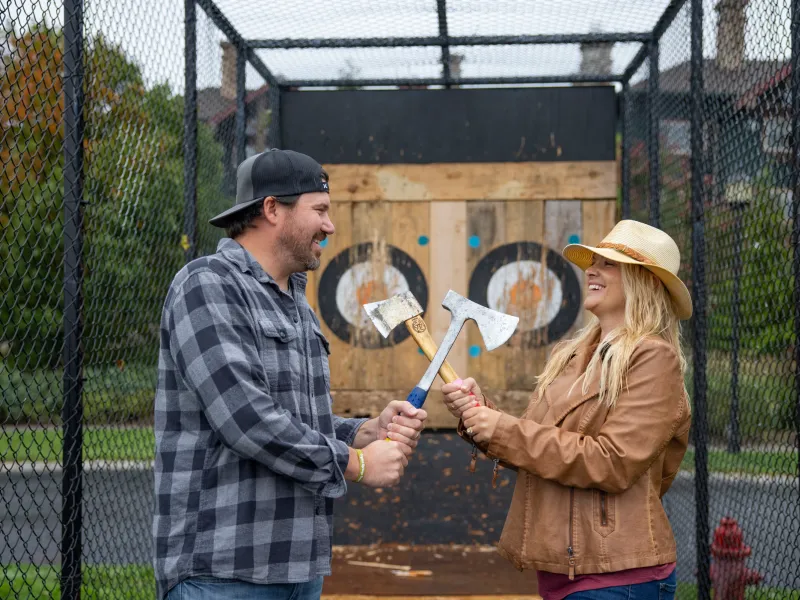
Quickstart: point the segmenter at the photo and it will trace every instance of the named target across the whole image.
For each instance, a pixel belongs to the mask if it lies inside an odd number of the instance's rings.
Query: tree
[[[157,353],[160,310],[171,277],[183,264],[183,249],[180,244],[183,225],[183,100],[163,84],[147,90],[140,69],[119,49],[100,36],[88,41],[85,57],[84,212],[84,347],[87,364],[109,364],[138,360],[154,363]],[[19,369],[57,366],[61,361],[63,284],[63,118],[62,77],[63,37],[61,32],[39,27],[10,38],[11,54],[5,58],[5,74],[0,83],[4,104],[0,109],[0,131],[2,135],[0,184],[2,188],[0,252],[0,320],[7,351],[6,362]],[[222,150],[207,127],[199,124],[198,147],[204,169],[198,173],[198,223],[204,224],[212,214],[222,210]]]

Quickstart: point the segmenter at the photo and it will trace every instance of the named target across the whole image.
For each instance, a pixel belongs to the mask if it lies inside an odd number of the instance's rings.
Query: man
[[[321,241],[333,233],[327,175],[318,163],[304,154],[273,149],[245,160],[238,168],[236,205],[211,220],[212,225],[227,228],[215,254],[192,261],[177,274],[168,291],[162,317],[158,388],[155,403],[156,460],[155,469],[154,563],[159,597],[184,600],[222,598],[319,599],[324,575],[330,574],[333,499],[346,493],[346,479],[377,487],[397,485],[419,437],[427,414],[406,402],[392,401],[377,419],[345,419],[332,415],[327,341],[305,297],[306,271],[320,267]]]

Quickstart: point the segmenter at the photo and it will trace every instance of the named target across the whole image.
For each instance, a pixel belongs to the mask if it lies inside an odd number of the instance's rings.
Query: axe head
[[[364,309],[372,322],[383,337],[387,338],[395,327],[414,317],[423,313],[423,309],[410,290],[396,295],[386,300],[365,304]]]
[[[475,321],[481,333],[487,351],[492,351],[507,342],[513,334],[519,322],[519,317],[508,315],[488,308],[474,302],[450,290],[441,305],[452,313],[452,319],[462,322],[468,319]]]

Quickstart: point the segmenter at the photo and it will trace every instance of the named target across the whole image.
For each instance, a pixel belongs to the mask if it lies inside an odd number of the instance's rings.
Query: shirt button
[[[279,333],[279,334],[281,338],[285,338],[286,336],[286,331],[283,329],[281,329]]]
[[[295,316],[294,319],[293,319],[295,323],[298,323],[299,321],[299,317],[297,316]]]
[[[315,511],[318,516],[323,514],[323,509],[321,506],[317,506]]]

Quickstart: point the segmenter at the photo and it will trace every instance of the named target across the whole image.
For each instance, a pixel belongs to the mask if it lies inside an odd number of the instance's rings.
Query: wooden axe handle
[[[412,337],[430,362],[432,360],[437,351],[438,347],[436,343],[430,335],[428,328],[420,314],[404,322]],[[446,383],[451,383],[459,378],[456,373],[445,359],[438,373]]]

